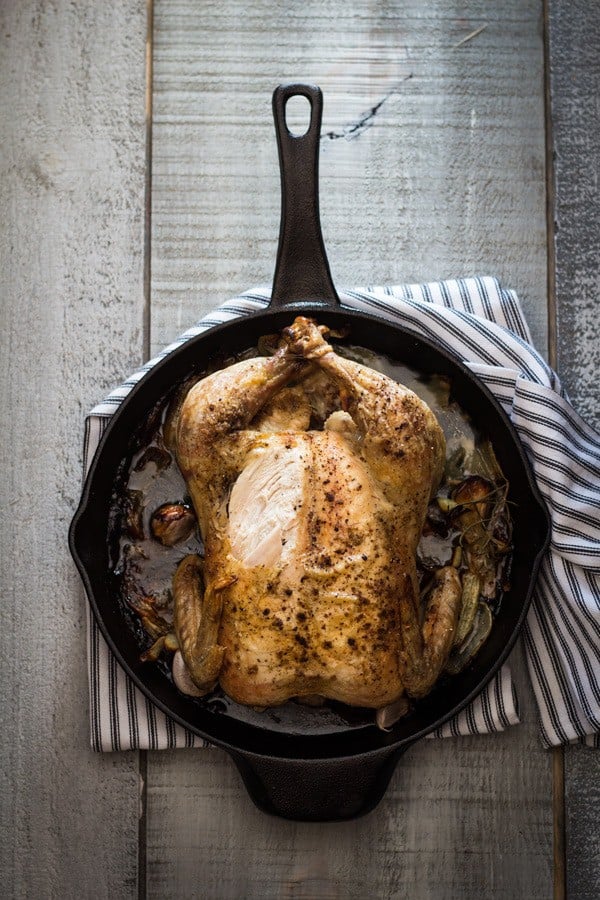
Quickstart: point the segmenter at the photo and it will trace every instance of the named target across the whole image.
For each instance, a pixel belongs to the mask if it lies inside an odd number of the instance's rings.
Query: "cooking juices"
[[[508,583],[510,565],[511,527],[506,497],[508,487],[497,462],[490,441],[477,433],[466,413],[452,399],[449,380],[436,376],[425,378],[405,366],[359,347],[336,345],[336,352],[382,373],[411,389],[431,407],[445,434],[447,447],[446,470],[435,498],[431,501],[417,554],[422,599],[426,598],[438,568],[455,565],[462,579],[463,598],[453,650],[444,673],[433,690],[442,690],[445,679],[461,671],[477,653],[489,634]],[[124,615],[139,638],[140,654],[148,665],[158,665],[170,679],[172,653],[178,647],[172,626],[171,579],[179,561],[189,553],[203,554],[202,544],[195,523],[186,485],[168,445],[176,406],[194,381],[241,359],[268,353],[272,346],[266,337],[258,348],[217,363],[174,391],[169,403],[155,409],[142,433],[137,435],[113,495],[114,574]],[[196,701],[249,722],[277,729],[325,732],[374,722],[386,729],[400,716],[410,714],[411,704],[406,700],[373,716],[372,712],[332,702],[313,708],[295,701],[261,712],[235,704],[218,689]]]

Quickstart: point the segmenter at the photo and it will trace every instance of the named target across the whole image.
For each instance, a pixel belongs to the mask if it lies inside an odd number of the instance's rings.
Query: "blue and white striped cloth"
[[[542,742],[548,747],[574,741],[600,747],[600,438],[572,409],[556,375],[531,345],[528,328],[515,293],[502,288],[494,278],[468,278],[435,283],[351,290],[341,294],[342,305],[389,317],[436,341],[462,359],[494,393],[510,417],[526,449],[552,517],[552,543],[542,565],[525,630],[525,644],[530,676],[539,710]],[[90,615],[88,632],[91,739],[95,750],[153,749],[206,746],[205,742],[169,719],[142,695],[116,663]],[[85,462],[91,460],[106,423],[135,383],[158,361],[186,341],[213,326],[267,307],[270,292],[261,289],[246,293],[222,305],[148,363],[94,409],[86,421]],[[519,721],[516,695],[507,665],[469,707],[431,736],[442,737],[499,731]]]

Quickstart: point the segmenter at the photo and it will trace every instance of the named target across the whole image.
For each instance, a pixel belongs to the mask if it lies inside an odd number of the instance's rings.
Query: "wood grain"
[[[539,749],[534,711],[526,705],[523,716],[528,724],[499,736],[423,742],[411,749],[402,760],[381,805],[367,817],[349,823],[322,825],[288,822],[268,817],[253,807],[230,760],[218,750],[149,754],[148,793],[148,898],[158,898],[298,898],[314,900],[406,897],[417,898],[511,897],[546,898],[551,895],[551,814],[546,754]]]
[[[151,340],[153,352],[217,303],[246,288],[272,280],[279,218],[279,180],[270,105],[272,88],[283,80],[316,80],[326,93],[320,175],[323,230],[337,285],[409,280],[485,272],[497,274],[520,292],[538,346],[546,348],[546,308],[543,63],[539,2],[470,3],[468,14],[446,2],[396,4],[316,2],[278,7],[262,2],[197,5],[187,0],[156,0],[155,11]],[[552,888],[551,756],[540,749],[534,710],[520,649],[512,657],[525,725],[498,737],[422,743],[405,757],[380,808],[364,820],[340,825],[308,825],[272,820],[253,808],[231,763],[220,751],[149,753],[147,783],[147,889],[149,897],[269,898],[550,896]]]
[[[154,106],[152,341],[153,351],[215,305],[241,290],[272,281],[279,225],[279,177],[270,103],[271,91],[280,81],[313,80],[323,88],[325,99],[321,164],[321,209],[324,235],[335,282],[340,286],[430,279],[477,273],[497,274],[520,292],[539,349],[546,347],[543,68],[539,2],[469,3],[468,12],[444,0],[424,4],[307,2],[300,6],[265,2],[195,3],[184,0],[156,0]],[[486,29],[462,45],[455,45],[485,23]]]
[[[144,8],[133,2],[59,4],[17,0],[0,5],[0,110],[3,136],[0,166],[0,206],[4,223],[0,240],[0,286],[3,308],[0,348],[3,373],[0,404],[3,468],[0,491],[2,514],[2,650],[0,655],[2,694],[2,895],[18,898],[129,897],[136,893],[139,778],[136,754],[94,756],[88,745],[84,596],[67,549],[67,526],[79,498],[84,412],[141,360],[143,196],[144,186]]]
[[[598,297],[600,290],[600,263],[598,257],[600,234],[600,70],[600,5],[578,1],[565,8],[563,4],[548,0],[548,47],[554,178],[553,188],[554,202],[553,219],[555,268],[556,346],[557,366],[575,406],[591,425],[600,428],[600,389],[598,379],[600,364],[600,320],[598,314]],[[567,874],[567,897],[572,898],[596,898],[600,893],[600,825],[598,819],[600,795],[600,756],[598,752],[578,746],[565,747],[565,807]]]
[[[600,266],[598,258],[598,242],[600,234],[600,108],[598,104],[600,89],[600,6],[580,1],[567,8],[549,0],[549,25],[550,75],[555,181],[555,230],[557,325],[557,359],[565,384],[579,411],[594,427],[600,427],[600,318],[598,314],[598,297],[600,293]]]
[[[88,752],[82,596],[64,543],[67,524],[77,500],[83,412],[144,355],[143,260],[145,11],[141,3],[70,4],[8,0],[0,6],[0,110],[3,138],[0,160],[0,258],[3,458],[2,509],[17,512],[2,525],[2,719],[5,735],[2,752],[3,892],[14,897],[136,896],[139,767],[133,754],[99,757]],[[540,350],[546,341],[542,58],[539,2],[490,4],[309,2],[295,6],[157,0],[152,301],[153,350],[218,302],[251,284],[271,281],[277,238],[279,191],[269,94],[278,81],[299,78],[320,82],[327,97],[322,159],[322,219],[334,276],[339,285],[493,272],[518,289]],[[499,737],[421,744],[405,758],[380,809],[362,821],[335,826],[298,825],[266,818],[251,806],[233,766],[220,751],[150,755],[147,780],[148,882],[139,888],[155,897],[549,897],[551,886],[550,760],[540,746],[519,650],[514,660],[526,726]],[[593,424],[600,425],[598,382],[598,178],[599,5],[548,3],[556,182],[557,344],[559,369],[577,407]],[[576,747],[565,750],[569,898],[598,896],[598,754]]]
[[[598,810],[600,806],[600,755],[596,749],[581,747],[570,747],[565,750],[565,789],[567,872],[567,897],[571,900],[596,900],[600,893],[600,830],[598,820]]]

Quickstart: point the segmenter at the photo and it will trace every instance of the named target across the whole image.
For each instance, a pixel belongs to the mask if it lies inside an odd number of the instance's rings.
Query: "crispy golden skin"
[[[224,691],[239,703],[260,706],[279,705],[290,698],[317,695],[359,706],[381,708],[406,693],[418,698],[431,690],[450,651],[460,600],[460,581],[454,569],[443,569],[438,575],[422,625],[419,616],[416,551],[431,494],[440,482],[445,452],[444,436],[430,408],[412,392],[383,375],[335,354],[314,321],[300,317],[284,332],[282,346],[273,357],[243,361],[205,378],[191,389],[181,408],[176,428],[176,455],[194,504],[206,548],[202,579],[190,583],[191,563],[174,578],[175,621],[181,652],[193,681],[203,692],[219,681]],[[311,415],[325,394],[336,395],[338,409],[328,416],[323,429],[310,429]]]

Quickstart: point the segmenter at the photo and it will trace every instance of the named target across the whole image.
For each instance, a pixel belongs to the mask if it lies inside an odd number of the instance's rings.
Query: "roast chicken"
[[[430,498],[440,482],[445,456],[444,434],[429,407],[414,393],[384,375],[337,354],[328,343],[326,329],[301,316],[284,331],[274,356],[240,361],[199,381],[188,393],[180,409],[174,431],[175,455],[194,504],[206,555],[189,555],[180,562],[173,580],[174,621],[179,647],[174,662],[179,684],[189,685],[189,692],[202,696],[218,685],[237,703],[261,707],[279,705],[292,698],[327,698],[377,710],[406,695],[417,698],[429,693],[449,655],[460,604],[461,588],[456,568],[440,568],[422,608],[415,556]]]

